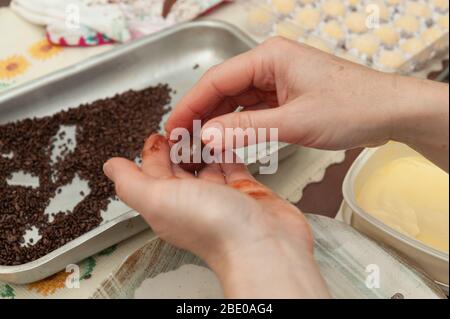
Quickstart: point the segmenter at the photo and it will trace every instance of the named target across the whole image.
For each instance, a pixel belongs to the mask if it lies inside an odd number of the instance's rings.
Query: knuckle
[[[239,127],[244,129],[248,128],[252,128],[254,127],[254,123],[252,115],[251,116],[250,112],[242,112],[239,117],[238,115],[237,122],[237,123]]]
[[[274,36],[268,39],[263,42],[263,46],[265,46],[271,48],[277,49],[283,48],[290,45],[291,43],[291,41],[283,37],[279,36]]]
[[[125,183],[121,180],[119,180],[115,182],[115,189],[116,193],[119,198],[123,199],[124,194],[126,187]]]
[[[216,73],[219,66],[219,64],[217,64],[212,66],[205,72],[204,77],[204,78],[209,79],[213,78],[213,75]]]

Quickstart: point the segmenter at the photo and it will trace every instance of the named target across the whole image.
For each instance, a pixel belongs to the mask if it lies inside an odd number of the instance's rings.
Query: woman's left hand
[[[119,158],[110,159],[104,166],[105,174],[115,183],[117,195],[128,205],[139,212],[161,238],[177,246],[190,251],[202,258],[218,276],[227,297],[273,298],[319,298],[329,297],[328,291],[313,257],[313,243],[310,229],[303,214],[294,206],[279,197],[254,179],[243,164],[212,164],[203,169],[197,177],[183,170],[179,166],[172,163],[169,156],[169,146],[167,141],[162,135],[153,135],[146,141],[142,154],[142,167],[128,160]]]

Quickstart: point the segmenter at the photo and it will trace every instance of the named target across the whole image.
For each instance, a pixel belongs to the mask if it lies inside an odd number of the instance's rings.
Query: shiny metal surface
[[[177,93],[173,95],[172,106],[176,103],[192,86],[209,67],[237,54],[244,52],[254,46],[255,42],[236,28],[223,22],[204,21],[185,24],[116,48],[80,63],[17,87],[9,89],[0,94],[0,124],[29,117],[39,117],[53,114],[63,109],[73,107],[131,89],[140,89],[160,83],[168,83]],[[95,253],[144,230],[147,226],[135,211],[124,211],[120,216],[102,224],[98,227],[37,260],[18,266],[0,266],[0,280],[20,284],[37,281],[65,268],[68,264],[75,263]]]

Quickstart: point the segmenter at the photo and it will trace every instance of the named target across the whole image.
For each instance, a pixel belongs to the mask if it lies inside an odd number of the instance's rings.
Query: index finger
[[[245,91],[254,86],[255,80],[262,73],[259,69],[262,58],[258,53],[256,49],[243,53],[209,69],[187,95],[179,102],[169,118],[165,127],[166,132],[170,133],[175,128],[180,127],[192,129],[192,121],[196,119],[203,119],[210,113],[221,105],[225,98],[237,95]]]

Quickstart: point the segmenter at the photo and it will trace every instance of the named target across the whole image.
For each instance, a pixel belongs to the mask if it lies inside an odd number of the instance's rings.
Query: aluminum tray
[[[5,91],[0,96],[0,124],[29,117],[50,115],[69,107],[73,107],[131,89],[140,89],[162,83],[168,83],[177,92],[173,96],[171,104],[175,105],[179,98],[185,94],[209,67],[222,61],[252,48],[256,43],[235,27],[221,22],[211,21],[200,21],[181,25],[151,36],[120,46],[105,53],[92,57],[85,61],[31,82]],[[35,261],[16,266],[0,266],[0,280],[20,284],[36,281],[62,270],[69,264],[75,263],[139,232],[148,227],[136,212],[123,208],[114,218],[102,224],[96,228]],[[289,155],[287,148],[283,145],[279,157]]]

